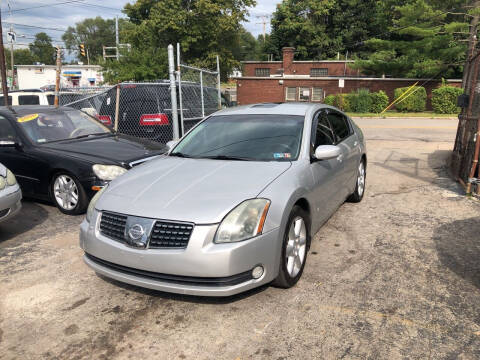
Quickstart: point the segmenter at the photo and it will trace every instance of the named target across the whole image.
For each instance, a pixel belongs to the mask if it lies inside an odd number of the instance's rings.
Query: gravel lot
[[[87,358],[226,359],[480,359],[480,202],[460,196],[462,190],[447,177],[445,165],[455,137],[456,121],[445,119],[365,119],[357,121],[367,135],[369,161],[366,198],[359,204],[344,204],[315,237],[303,277],[296,287],[286,290],[266,287],[229,299],[213,299],[172,295],[129,286],[98,277],[82,263],[77,233],[82,217],[66,217],[48,204],[25,202],[22,214],[12,222],[0,225],[0,359],[48,358],[73,359]]]

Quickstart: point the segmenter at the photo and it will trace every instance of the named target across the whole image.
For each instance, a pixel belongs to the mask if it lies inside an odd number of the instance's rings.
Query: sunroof
[[[251,107],[253,108],[272,108],[278,106],[278,104],[274,103],[267,103],[263,104],[258,104]]]

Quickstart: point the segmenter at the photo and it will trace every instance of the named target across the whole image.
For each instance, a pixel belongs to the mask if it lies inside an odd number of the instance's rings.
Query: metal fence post
[[[201,100],[201,104],[202,118],[206,117],[205,116],[204,101],[203,81],[203,71],[200,71],[200,84]]]
[[[181,79],[181,68],[180,63],[181,65],[180,58],[180,45],[181,44],[177,43],[177,75],[178,83],[179,101],[180,113],[181,131],[182,137],[185,132],[184,125],[183,102],[182,94]]]
[[[116,133],[118,130],[119,109],[120,103],[120,90],[121,84],[117,84],[116,93],[115,113],[114,125],[114,129]]]
[[[218,108],[220,109],[222,108],[221,97],[221,85],[220,68],[219,61],[219,57],[217,54],[216,58],[217,68],[217,77],[218,95]]]
[[[179,137],[178,117],[177,104],[176,87],[175,74],[174,51],[173,45],[169,44],[168,47],[168,57],[169,71],[169,75],[171,94],[171,101],[173,133],[173,139],[178,141]]]

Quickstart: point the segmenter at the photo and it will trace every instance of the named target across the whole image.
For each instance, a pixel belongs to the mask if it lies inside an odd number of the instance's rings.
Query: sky
[[[7,41],[7,33],[12,22],[17,36],[15,48],[25,48],[33,39],[35,33],[45,31],[53,40],[54,45],[62,45],[61,37],[65,29],[84,19],[99,16],[106,18],[112,18],[117,15],[123,17],[121,10],[126,3],[135,1],[132,0],[20,0],[0,0],[1,4],[4,41]],[[257,0],[257,6],[250,9],[249,21],[244,24],[245,28],[255,36],[263,33],[262,19],[256,16],[271,15],[280,0]],[[270,27],[267,23],[266,31],[270,32]]]

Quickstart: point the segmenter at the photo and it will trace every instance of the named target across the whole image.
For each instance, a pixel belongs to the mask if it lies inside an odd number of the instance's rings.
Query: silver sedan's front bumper
[[[20,189],[18,185],[13,185],[15,186],[10,186],[1,191],[0,192],[0,223],[12,217],[18,213],[21,208],[21,204],[22,194]]]
[[[186,249],[139,249],[128,247],[124,244],[101,235],[96,225],[98,219],[91,224],[85,221],[80,225],[80,245],[85,252],[84,262],[95,271],[107,277],[138,286],[169,292],[205,296],[230,296],[270,282],[277,276],[281,242],[278,228],[255,238],[242,242],[226,244],[214,244],[213,239],[218,225],[196,225],[194,229]],[[265,270],[259,279],[252,279],[251,272],[258,264]]]

